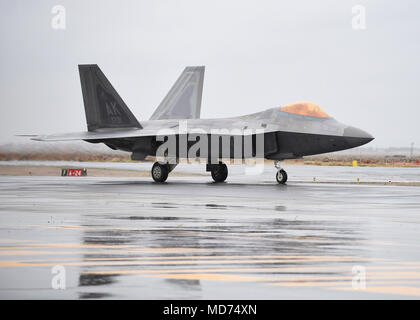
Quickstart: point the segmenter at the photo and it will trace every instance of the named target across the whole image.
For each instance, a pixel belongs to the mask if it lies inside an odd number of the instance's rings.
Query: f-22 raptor
[[[215,119],[200,119],[204,72],[205,66],[186,67],[149,120],[139,122],[96,64],[79,66],[79,71],[88,131],[65,134],[36,136],[31,139],[39,141],[58,141],[81,140],[91,143],[103,143],[112,149],[130,152],[132,160],[142,160],[148,157],[156,157],[156,161],[151,170],[152,178],[157,182],[163,183],[181,159],[198,160],[206,163],[206,171],[210,171],[214,182],[224,182],[228,176],[227,161],[245,161],[249,159],[262,159],[273,160],[277,170],[276,179],[279,184],[285,184],[287,180],[287,173],[280,165],[280,160],[300,158],[306,156],[348,149],[363,145],[374,139],[371,135],[360,129],[340,123],[329,115],[316,104],[308,102],[298,102],[243,116]]]

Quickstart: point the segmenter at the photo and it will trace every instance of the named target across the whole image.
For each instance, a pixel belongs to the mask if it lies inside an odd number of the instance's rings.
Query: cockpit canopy
[[[331,118],[331,116],[324,111],[321,107],[313,103],[309,102],[298,102],[290,104],[280,107],[280,111],[286,112],[288,113],[300,115],[321,118]]]

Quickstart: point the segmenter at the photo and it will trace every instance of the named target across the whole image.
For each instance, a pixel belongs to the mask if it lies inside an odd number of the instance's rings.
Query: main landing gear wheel
[[[211,175],[214,181],[217,182],[224,182],[226,179],[228,175],[228,169],[226,165],[227,164],[222,163],[218,163],[220,164],[212,165],[210,171],[211,171]]]
[[[281,168],[280,161],[276,160],[275,162],[274,160],[274,166],[277,168],[276,179],[279,184],[286,184],[288,178],[287,174],[285,170]]]
[[[279,169],[281,170],[278,170],[276,175],[276,179],[279,184],[285,184],[287,181],[288,177],[286,171],[283,169]]]
[[[168,177],[169,172],[170,172],[168,164],[160,164],[159,162],[155,162],[151,170],[152,177],[154,181],[161,183],[165,182]]]

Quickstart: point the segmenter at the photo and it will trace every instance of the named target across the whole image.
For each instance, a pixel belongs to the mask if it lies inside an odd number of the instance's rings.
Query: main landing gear
[[[226,179],[228,175],[228,169],[225,163],[219,162],[219,164],[207,164],[206,167],[206,171],[210,171],[212,177],[215,182],[224,182]]]
[[[282,169],[279,161],[275,161],[274,164],[278,171],[277,171],[276,175],[276,179],[279,184],[286,184],[288,177],[286,171],[283,169]]]
[[[166,181],[170,172],[175,168],[177,164],[164,164],[157,162],[155,162],[151,170],[152,177],[155,182],[157,182],[162,183]]]
[[[155,162],[151,170],[152,177],[156,182],[161,183],[166,181],[170,172],[175,168],[177,164],[164,164],[157,162]],[[210,171],[213,179],[216,183],[220,182],[224,182],[227,178],[228,174],[228,170],[227,166],[222,161],[217,164],[206,164],[206,171]],[[279,161],[275,161],[274,164],[277,169],[276,179],[279,184],[286,184],[288,178],[287,174],[285,170],[281,168]]]

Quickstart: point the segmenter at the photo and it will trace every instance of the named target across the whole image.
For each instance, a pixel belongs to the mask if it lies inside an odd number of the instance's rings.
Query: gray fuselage
[[[114,149],[119,149],[133,153],[133,159],[143,159],[147,156],[155,156],[159,146],[164,140],[158,138],[167,135],[176,137],[177,141],[188,141],[188,150],[198,139],[190,139],[190,135],[199,136],[206,135],[209,142],[216,136],[228,136],[232,141],[238,136],[252,136],[253,146],[252,156],[255,156],[256,145],[260,135],[264,135],[264,149],[263,154],[265,159],[280,160],[298,158],[305,156],[348,149],[363,145],[373,140],[372,136],[364,131],[341,123],[331,117],[323,118],[299,115],[282,111],[278,108],[273,108],[260,112],[243,116],[219,119],[191,119],[185,120],[179,119],[142,121],[142,136],[136,136],[137,129],[133,129],[129,136],[119,137],[115,130],[115,138],[99,139],[85,139],[86,141],[95,143],[102,142]],[[230,158],[234,158],[235,150],[235,143],[230,144]],[[222,151],[220,147],[220,154],[216,155],[214,150],[209,152],[218,157],[222,158]],[[95,133],[100,137],[100,130]],[[146,131],[152,134],[145,136]],[[107,130],[107,138],[111,132]],[[175,155],[179,156],[178,148]]]

